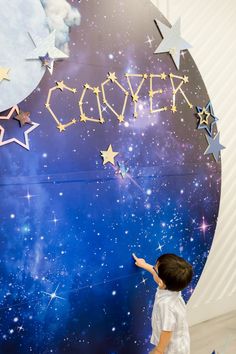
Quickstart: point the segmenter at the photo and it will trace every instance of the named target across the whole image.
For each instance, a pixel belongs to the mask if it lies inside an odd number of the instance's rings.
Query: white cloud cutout
[[[69,50],[70,30],[72,26],[77,26],[80,24],[81,16],[77,8],[71,6],[66,0],[40,0],[45,10],[50,31],[56,30],[56,47],[58,48],[67,54],[69,54]]]

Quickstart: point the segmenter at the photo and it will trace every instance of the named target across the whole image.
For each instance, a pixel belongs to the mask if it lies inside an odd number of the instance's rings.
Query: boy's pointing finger
[[[136,262],[138,259],[138,258],[133,252],[132,255]]]

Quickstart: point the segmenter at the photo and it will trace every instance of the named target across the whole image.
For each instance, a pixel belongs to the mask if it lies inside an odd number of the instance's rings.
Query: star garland
[[[79,101],[80,115],[80,121],[83,122],[90,121],[99,123],[103,124],[105,121],[103,117],[102,118],[102,113],[100,99],[99,93],[101,92],[99,89],[99,87],[92,87],[88,84],[86,83],[84,86],[84,88],[81,96]],[[90,90],[96,95],[98,108],[99,114],[99,119],[96,119],[91,117],[87,117],[83,110],[83,100],[87,90]]]
[[[9,74],[10,68],[0,67],[0,82],[4,80],[10,81]]]
[[[124,122],[124,114],[126,107],[129,94],[129,92],[119,83],[115,74],[115,72],[111,73],[109,72],[107,76],[107,80],[104,81],[101,85],[103,99],[103,103],[106,104],[109,109],[110,109],[120,122]],[[123,105],[122,111],[120,114],[116,112],[114,108],[109,104],[106,98],[105,91],[105,85],[110,82],[111,82],[117,85],[124,93],[125,97]]]
[[[182,88],[183,84],[185,84],[189,82],[189,80],[187,76],[178,76],[171,73],[169,75],[172,87],[173,93],[172,104],[171,109],[172,113],[176,113],[177,112],[176,101],[176,95],[179,91],[180,92],[186,101],[190,109],[194,108],[193,107],[193,106],[188,99],[184,92]],[[181,80],[181,81],[177,87],[175,85],[174,79],[178,79]]]
[[[61,123],[56,115],[51,108],[50,103],[52,94],[54,91],[60,89],[58,90],[62,91],[65,89],[73,93],[75,93],[78,91],[74,88],[71,88],[64,84],[64,81],[59,81],[61,82],[56,82],[56,86],[55,86],[50,89],[49,90],[45,106],[48,111],[49,111],[53,118],[56,122],[57,123],[57,127],[61,133],[62,132],[65,131],[66,128],[71,125],[75,124],[77,121],[77,120],[73,118],[71,121],[65,124],[63,124]]]
[[[125,76],[127,79],[129,87],[131,94],[132,101],[134,102],[134,114],[133,114],[136,119],[138,117],[137,106],[138,101],[139,97],[138,95],[142,86],[144,82],[148,77],[148,75],[146,74],[130,74],[126,73]],[[142,79],[135,93],[133,90],[133,87],[132,87],[130,79],[132,77],[141,77]]]
[[[160,78],[162,80],[166,80],[167,76],[164,72],[161,74],[150,74],[150,88],[149,92],[150,102],[150,112],[153,113],[164,111],[167,111],[168,108],[166,107],[159,108],[157,109],[153,109],[153,99],[154,95],[161,94],[163,93],[163,90],[161,89],[153,91],[153,79],[156,78]]]

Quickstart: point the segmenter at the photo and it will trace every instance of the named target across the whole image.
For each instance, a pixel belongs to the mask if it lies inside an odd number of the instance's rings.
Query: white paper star
[[[54,31],[50,33],[47,37],[43,39],[31,34],[29,34],[31,38],[35,45],[35,47],[29,54],[27,58],[28,59],[32,60],[39,59],[40,61],[40,57],[44,57],[48,52],[49,57],[54,60],[68,58],[68,55],[63,52],[57,48],[55,46],[55,35],[56,31],[54,29]],[[54,61],[52,61],[50,71],[52,74]]]
[[[162,41],[155,51],[155,54],[168,52],[171,56],[177,68],[178,69],[179,69],[180,63],[180,54],[181,50],[185,50],[191,48],[192,46],[181,37],[180,29],[181,25],[181,19],[179,18],[173,26],[174,27],[170,28],[161,22],[157,20],[155,20],[155,22],[162,35],[163,39]]]

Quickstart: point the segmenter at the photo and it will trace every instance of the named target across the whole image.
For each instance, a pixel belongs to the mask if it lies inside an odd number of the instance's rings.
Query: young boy
[[[133,257],[137,266],[150,272],[153,276],[154,280],[158,285],[157,291],[155,297],[152,314],[152,334],[150,342],[156,347],[149,354],[190,354],[190,339],[188,326],[186,316],[186,305],[181,295],[181,291],[192,281],[193,271],[192,266],[182,258],[174,254],[162,254],[157,260],[155,266],[150,265],[143,259],[139,258],[133,253]]]

